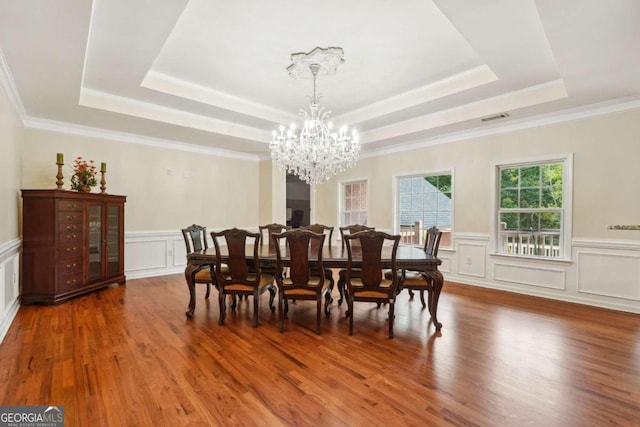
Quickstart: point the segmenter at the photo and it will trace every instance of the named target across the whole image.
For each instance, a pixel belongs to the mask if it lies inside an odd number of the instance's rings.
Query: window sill
[[[567,264],[571,264],[572,262],[571,258],[556,258],[540,257],[520,255],[516,255],[500,253],[494,253],[496,252],[488,254],[494,258],[501,258],[513,260],[517,260],[527,262],[539,262],[561,264],[565,265]]]

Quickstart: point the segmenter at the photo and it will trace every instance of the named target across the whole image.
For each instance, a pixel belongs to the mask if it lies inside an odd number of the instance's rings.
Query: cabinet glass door
[[[101,205],[92,205],[94,204],[88,206],[88,281],[91,282],[101,280],[103,276],[103,261],[102,238],[102,209]]]
[[[120,249],[120,239],[119,235],[120,231],[120,208],[117,206],[107,206],[107,248],[106,246],[107,253],[107,275],[117,274],[120,270],[120,262],[121,258]]]

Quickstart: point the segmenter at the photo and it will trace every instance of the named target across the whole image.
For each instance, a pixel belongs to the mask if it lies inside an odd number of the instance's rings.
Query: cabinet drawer
[[[58,222],[61,224],[82,224],[83,216],[81,210],[80,212],[72,211],[74,212],[66,211],[58,213]]]
[[[84,203],[73,200],[58,200],[57,204],[57,208],[59,212],[61,212],[76,211],[81,212],[83,208],[83,204]]]
[[[59,292],[65,292],[74,290],[79,288],[83,286],[83,275],[82,271],[70,274],[60,274],[59,287]]]
[[[59,240],[60,244],[64,244],[68,242],[72,242],[81,241],[83,240],[84,233],[76,231],[75,232],[71,231],[73,232],[61,232],[59,235]]]
[[[82,241],[78,241],[74,242],[65,243],[61,242],[59,246],[58,254],[60,259],[66,259],[78,257],[81,257],[83,252]]]
[[[63,260],[59,263],[59,275],[67,275],[73,273],[82,272],[82,268],[83,266],[81,257],[76,257],[78,258],[74,258]]]
[[[64,224],[58,224],[58,230],[60,235],[63,235],[65,233],[76,233],[81,232],[83,231],[83,227],[81,223],[66,223]]]

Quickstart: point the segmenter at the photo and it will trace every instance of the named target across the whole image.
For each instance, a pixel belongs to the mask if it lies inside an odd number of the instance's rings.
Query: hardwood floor
[[[640,316],[451,283],[446,283],[440,302],[439,318],[444,326],[438,337],[417,297],[411,302],[403,291],[396,305],[395,339],[387,338],[386,308],[376,309],[375,304],[355,303],[354,336],[349,336],[345,308],[333,304],[330,318],[323,318],[323,335],[315,335],[315,302],[299,301],[290,307],[284,333],[277,332],[277,317],[267,308],[267,296],[261,299],[260,326],[252,329],[252,302],[242,301],[237,312],[228,312],[224,326],[218,326],[217,292],[213,289],[210,302],[204,300],[204,286],[197,286],[198,298],[194,319],[185,318],[189,295],[182,275],[128,281],[125,286],[113,287],[55,306],[22,306],[0,348],[0,405],[64,405],[66,426],[302,425],[557,426],[640,426]]]

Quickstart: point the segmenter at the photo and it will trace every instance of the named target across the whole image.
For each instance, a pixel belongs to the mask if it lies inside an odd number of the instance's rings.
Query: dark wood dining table
[[[403,269],[418,271],[422,271],[433,280],[433,296],[428,308],[430,313],[431,319],[437,330],[441,330],[442,324],[437,321],[437,310],[439,298],[444,282],[443,276],[438,268],[442,260],[425,253],[422,249],[407,245],[400,245],[396,257],[396,266],[398,270]],[[185,276],[190,296],[188,310],[185,314],[189,317],[193,316],[196,304],[195,277],[196,273],[207,266],[213,268],[216,261],[215,248],[211,247],[205,250],[193,252],[187,255],[187,265],[185,269]],[[324,268],[335,268],[342,269],[347,267],[348,258],[347,249],[339,245],[324,246],[322,254],[322,260]],[[276,251],[273,245],[261,244],[259,250],[260,264],[266,267],[274,267],[276,263]],[[381,258],[383,268],[391,268],[391,247],[384,246],[382,251]],[[246,259],[253,259],[253,245],[247,245],[246,250]],[[354,248],[353,268],[358,268],[358,250]],[[227,259],[226,246],[220,246],[222,262]],[[280,247],[283,258],[288,258],[288,251],[286,245]]]

